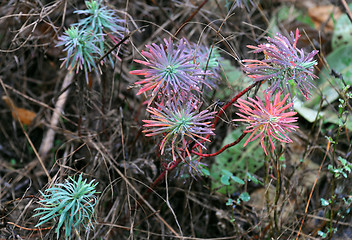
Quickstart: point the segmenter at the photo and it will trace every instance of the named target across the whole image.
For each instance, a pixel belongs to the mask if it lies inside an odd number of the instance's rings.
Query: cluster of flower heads
[[[313,74],[314,66],[318,63],[313,58],[318,53],[317,49],[306,55],[302,49],[297,49],[297,42],[300,36],[297,28],[295,35],[291,32],[291,42],[285,37],[278,33],[274,38],[267,37],[268,43],[255,46],[248,46],[249,48],[254,49],[254,53],[264,53],[266,59],[260,60],[243,60],[243,62],[247,64],[244,67],[244,71],[255,81],[259,81],[268,80],[270,86],[268,90],[273,93],[277,91],[277,90],[288,91],[292,100],[298,89],[307,100],[310,94],[310,90],[315,86],[311,82],[312,79],[317,77]]]
[[[238,99],[238,103],[233,105],[239,108],[240,113],[236,114],[242,118],[233,120],[234,121],[240,121],[248,123],[249,125],[244,132],[247,133],[251,133],[244,145],[245,147],[249,142],[260,138],[261,145],[264,150],[265,154],[267,154],[265,143],[265,139],[268,139],[273,155],[274,155],[275,146],[272,138],[273,138],[281,142],[288,143],[293,141],[285,134],[299,127],[292,124],[297,121],[298,117],[293,117],[297,113],[293,111],[285,112],[284,111],[290,108],[293,104],[292,102],[284,106],[286,101],[289,96],[288,93],[281,101],[281,92],[276,93],[275,97],[271,92],[267,93],[264,93],[265,102],[264,104],[258,96],[256,100],[251,98],[247,101],[242,99]]]
[[[317,63],[313,58],[319,52],[315,50],[306,55],[302,49],[298,49],[297,43],[300,36],[297,28],[296,34],[290,33],[291,41],[277,32],[274,38],[267,37],[267,43],[256,46],[248,46],[249,48],[254,49],[254,53],[263,53],[265,57],[263,60],[243,60],[245,64],[244,71],[256,82],[267,80],[270,86],[264,94],[265,104],[259,98],[255,99],[249,98],[249,101],[239,99],[237,104],[233,104],[239,108],[240,113],[236,114],[242,118],[233,120],[249,123],[249,125],[244,132],[251,133],[244,145],[245,146],[251,141],[260,138],[261,145],[264,150],[265,154],[269,154],[265,148],[270,147],[273,155],[275,149],[274,140],[285,143],[293,142],[286,133],[299,128],[292,123],[297,122],[297,117],[292,117],[297,113],[293,111],[293,97],[296,96],[298,91],[308,100],[310,91],[314,86],[311,81],[316,77],[313,72],[314,67]],[[280,98],[282,92],[288,92],[282,100]],[[285,106],[284,105],[290,95],[291,102]],[[268,146],[264,143],[268,141]]]
[[[207,110],[201,110],[202,103],[199,99],[201,89],[205,86],[211,87],[214,83],[209,83],[206,78],[214,74],[218,66],[214,58],[208,61],[205,56],[210,54],[209,48],[203,47],[196,51],[192,47],[185,39],[181,39],[177,44],[171,39],[164,39],[164,44],[157,45],[157,44],[146,45],[148,51],[141,51],[146,60],[133,60],[136,62],[147,66],[147,68],[131,71],[130,74],[144,76],[144,79],[136,82],[135,84],[141,87],[137,94],[145,93],[149,97],[147,110],[151,115],[151,120],[144,120],[144,124],[146,136],[154,136],[158,135],[163,137],[160,144],[161,155],[164,153],[165,146],[171,142],[171,147],[173,162],[179,157],[184,160],[187,157],[191,158],[188,146],[190,142],[194,142],[205,148],[202,142],[211,140],[203,136],[208,136],[213,135],[213,130],[211,127],[211,121],[215,113]]]
[[[123,35],[127,30],[123,25],[125,21],[120,19],[115,15],[115,11],[101,5],[101,1],[91,0],[85,2],[87,9],[75,11],[75,13],[86,16],[78,22],[66,30],[64,34],[58,38],[59,42],[56,46],[64,46],[64,49],[67,53],[63,60],[62,66],[65,65],[67,69],[72,70],[76,69],[76,74],[82,69],[85,73],[86,79],[88,82],[88,73],[94,68],[96,68],[96,62],[102,57],[104,53],[114,45],[118,43]],[[115,64],[110,54],[108,57],[112,65]],[[117,52],[113,53],[117,58]]]
[[[165,151],[166,146],[170,146],[173,162],[180,158],[186,162],[193,162],[190,149],[193,143],[200,147],[205,149],[204,142],[209,142],[209,136],[214,135],[211,121],[216,114],[207,110],[200,110],[202,104],[199,97],[204,86],[211,87],[216,85],[210,79],[218,77],[219,63],[219,57],[216,51],[212,52],[209,48],[192,44],[183,39],[176,44],[170,39],[164,39],[164,44],[156,44],[146,45],[149,51],[141,51],[146,60],[135,60],[135,62],[145,65],[147,68],[130,71],[131,74],[144,76],[144,79],[137,81],[136,85],[140,86],[139,94],[145,94],[148,98],[148,110],[151,119],[143,120],[146,136],[161,136],[160,149],[162,155]],[[296,35],[291,33],[292,43],[286,38],[279,34],[273,39],[268,37],[268,43],[257,46],[250,46],[256,53],[263,52],[265,56],[265,60],[244,60],[247,65],[243,68],[255,82],[268,80],[271,86],[264,94],[265,102],[261,102],[260,98],[247,100],[239,99],[235,105],[240,110],[237,114],[240,118],[234,120],[248,123],[249,125],[244,132],[251,133],[244,146],[249,142],[259,138],[265,154],[269,154],[266,147],[270,147],[273,155],[275,150],[275,141],[287,143],[292,142],[287,133],[296,130],[295,122],[297,121],[296,112],[291,111],[293,102],[286,104],[288,97],[296,93],[296,88],[308,99],[309,91],[314,85],[309,81],[316,77],[313,73],[313,68],[316,62],[313,58],[317,53],[315,50],[306,56],[303,50],[296,48],[299,34],[297,29]],[[281,95],[285,90],[289,91],[281,100]],[[189,165],[193,169],[197,169],[197,166]],[[264,144],[267,139],[268,145]]]

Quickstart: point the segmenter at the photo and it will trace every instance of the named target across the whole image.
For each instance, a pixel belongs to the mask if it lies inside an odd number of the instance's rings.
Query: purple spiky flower
[[[265,60],[243,60],[243,62],[247,64],[244,67],[244,71],[255,81],[269,80],[270,84],[268,91],[275,92],[279,89],[283,91],[289,90],[288,91],[292,100],[298,89],[307,100],[310,94],[310,90],[315,86],[310,82],[313,79],[318,77],[313,74],[314,66],[318,63],[312,58],[318,53],[317,49],[306,55],[302,49],[297,49],[297,42],[300,36],[297,28],[295,36],[291,31],[291,42],[285,37],[278,33],[274,38],[267,37],[268,43],[255,46],[248,46],[249,48],[254,49],[254,53],[258,53],[263,52],[265,56]]]
[[[171,139],[171,145],[173,160],[176,161],[175,151],[179,153],[178,148],[181,148],[189,154],[187,147],[189,140],[193,140],[205,149],[205,147],[199,140],[210,142],[210,139],[204,137],[204,135],[214,135],[210,120],[214,117],[215,112],[210,112],[207,110],[200,111],[200,103],[195,100],[188,100],[171,98],[163,104],[156,103],[156,108],[152,107],[148,107],[147,110],[151,115],[151,120],[143,120],[145,129],[143,132],[148,136],[164,135],[160,145],[161,154],[163,154],[167,142]]]
[[[297,112],[283,112],[290,108],[293,104],[292,102],[284,106],[285,103],[289,95],[287,94],[281,101],[281,92],[279,92],[274,96],[270,93],[264,93],[265,105],[258,96],[256,100],[251,98],[247,101],[242,99],[238,99],[238,103],[233,105],[239,108],[240,113],[236,113],[241,119],[235,119],[232,121],[241,121],[250,124],[244,132],[247,133],[251,133],[250,137],[247,140],[244,145],[245,147],[249,142],[260,138],[261,145],[266,155],[267,153],[264,141],[265,139],[269,140],[273,156],[274,154],[275,146],[272,137],[281,142],[288,143],[293,141],[288,137],[287,132],[295,131],[299,127],[292,124],[297,121],[298,117],[293,117]]]
[[[145,79],[134,83],[143,87],[138,91],[137,95],[148,91],[152,91],[151,96],[151,101],[159,92],[167,96],[171,96],[174,94],[182,94],[187,93],[193,90],[199,91],[199,83],[203,79],[199,77],[205,73],[193,62],[193,54],[186,50],[186,41],[182,38],[176,46],[170,38],[168,40],[164,39],[165,45],[161,44],[159,45],[156,44],[146,45],[149,51],[142,51],[142,55],[147,58],[147,61],[133,60],[148,67],[150,67],[139,70],[130,71],[130,74],[145,76]]]

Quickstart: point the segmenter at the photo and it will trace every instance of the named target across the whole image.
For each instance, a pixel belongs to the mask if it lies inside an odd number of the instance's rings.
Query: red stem
[[[171,171],[178,166],[178,165],[181,161],[181,159],[179,159],[175,162],[172,162],[172,165],[170,167],[166,168],[165,169],[151,185],[145,193],[144,192],[143,198],[145,199],[147,198],[146,194],[150,193],[155,186],[164,179],[165,176],[167,171]]]
[[[216,125],[219,120],[221,115],[225,112],[225,110],[235,102],[236,102],[238,98],[239,98],[249,91],[251,89],[256,86],[259,82],[256,82],[254,83],[243,90],[239,93],[229,102],[221,108],[219,112],[216,116],[214,121],[212,125],[212,128],[215,128]]]
[[[231,143],[226,145],[223,147],[218,151],[214,153],[210,154],[204,154],[197,152],[196,152],[192,150],[192,154],[193,153],[199,156],[204,157],[212,157],[217,155],[221,153],[226,150],[226,149],[231,147],[237,144],[244,138],[247,133],[242,133],[242,135],[235,141]]]
[[[231,101],[227,103],[227,104],[222,107],[216,116],[212,125],[211,128],[215,128],[221,116],[229,106],[230,106],[242,96],[259,83],[261,83],[261,81],[257,82],[256,82],[249,86],[245,89],[243,90],[239,93],[233,98],[232,97]],[[192,150],[200,145],[197,143],[193,146]],[[209,134],[204,138],[208,138],[207,139],[212,135]],[[202,140],[201,143],[205,141],[203,140]]]

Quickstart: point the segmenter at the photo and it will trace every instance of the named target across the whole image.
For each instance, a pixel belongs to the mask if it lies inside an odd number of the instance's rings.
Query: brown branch
[[[308,208],[310,203],[311,199],[313,193],[318,180],[319,175],[321,171],[322,167],[324,164],[326,158],[328,154],[330,148],[331,142],[328,142],[327,149],[326,148],[326,153],[323,159],[319,169],[311,191],[306,206],[303,218],[297,235],[296,240],[298,240],[304,223],[305,218],[307,215]]]
[[[25,230],[32,231],[40,231],[49,230],[53,228],[53,226],[44,228],[31,228],[23,227],[15,223],[11,222],[5,222],[8,224],[13,225],[18,228]]]
[[[350,10],[348,5],[345,0],[341,0],[342,4],[344,7],[347,15],[351,22],[352,24],[352,15],[351,10]]]
[[[29,196],[25,196],[17,198],[13,200],[8,201],[4,203],[4,206],[6,206],[12,203],[17,201],[21,201],[23,199],[30,198],[34,198],[38,200],[40,200],[42,199],[34,195],[27,195]]]

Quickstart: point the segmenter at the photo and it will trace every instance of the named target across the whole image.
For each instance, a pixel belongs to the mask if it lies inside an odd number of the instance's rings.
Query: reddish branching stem
[[[194,153],[196,155],[203,157],[212,157],[217,155],[221,153],[227,149],[237,144],[244,138],[247,133],[242,133],[242,135],[235,141],[231,143],[226,145],[223,147],[218,151],[214,153],[210,154],[203,154],[198,152],[192,151],[192,153]]]
[[[229,102],[221,108],[219,112],[216,116],[213,123],[212,128],[216,128],[215,127],[221,116],[229,106],[230,106],[235,102],[242,96],[245,94],[254,87],[258,84],[262,82],[260,81],[258,82],[256,82],[249,86],[245,89],[243,90],[239,93]]]
[[[215,128],[217,124],[220,119],[220,118],[227,108],[233,104],[235,102],[242,96],[257,85],[261,83],[261,81],[257,82],[256,82],[249,86],[245,89],[243,90],[239,93],[233,98],[227,104],[222,107],[216,116],[213,123],[211,127],[214,128]],[[194,145],[192,149],[193,149],[199,146],[198,142],[197,144]],[[205,138],[209,139],[208,138],[210,137],[209,133]],[[205,140],[201,141],[204,142],[204,141]]]

